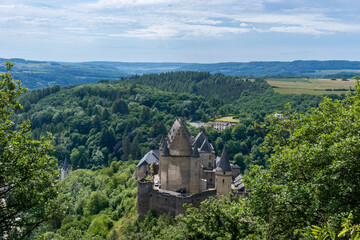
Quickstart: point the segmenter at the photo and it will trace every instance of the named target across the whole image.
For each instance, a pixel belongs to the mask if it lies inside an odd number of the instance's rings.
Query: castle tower
[[[227,197],[230,197],[231,186],[232,178],[232,171],[229,160],[227,152],[226,147],[224,146],[219,164],[217,168],[216,167],[216,171],[215,175],[216,175],[215,185],[217,193],[223,195]]]
[[[191,136],[182,119],[176,119],[169,133],[160,146],[159,176],[162,189],[172,191],[191,193],[191,194],[200,192],[200,169],[198,149],[193,149]]]
[[[61,180],[63,180],[66,176],[70,174],[71,170],[68,164],[67,157],[65,159],[63,168],[61,170]]]

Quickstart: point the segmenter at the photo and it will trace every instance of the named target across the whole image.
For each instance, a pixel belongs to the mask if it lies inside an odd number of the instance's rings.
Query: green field
[[[237,123],[241,120],[237,119],[233,119],[235,118],[232,116],[227,116],[229,117],[224,117],[216,119],[215,121],[225,122],[236,123]]]
[[[309,78],[311,79],[303,78],[280,78],[278,79],[274,78],[266,79],[269,84],[274,87],[274,90],[282,94],[310,94],[314,95],[331,94],[339,94],[346,93],[347,90],[354,87],[355,81],[350,79],[349,81],[343,81],[339,79],[334,80],[321,78]],[[345,89],[342,91],[339,89]]]

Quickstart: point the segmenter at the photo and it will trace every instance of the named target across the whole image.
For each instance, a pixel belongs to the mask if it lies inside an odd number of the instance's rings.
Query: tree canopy
[[[358,82],[355,94],[348,93],[344,100],[332,100],[326,97],[318,108],[313,108],[309,114],[284,114],[284,120],[279,120],[272,116],[268,128],[270,132],[266,138],[267,146],[273,148],[274,152],[269,160],[270,164],[270,169],[254,168],[251,174],[247,179],[247,185],[251,192],[249,199],[256,215],[260,216],[268,222],[271,235],[283,238],[293,237],[299,229],[303,229],[312,224],[323,224],[331,219],[339,225],[341,221],[335,221],[352,212],[355,222],[359,222],[360,218],[360,113],[360,86]]]
[[[54,181],[58,174],[53,168],[56,162],[54,158],[48,155],[52,148],[50,142],[42,138],[39,140],[34,140],[31,134],[29,121],[24,121],[18,131],[14,130],[14,123],[8,119],[14,111],[22,108],[17,100],[21,93],[25,91],[21,86],[20,81],[15,81],[9,71],[13,64],[6,62],[7,73],[1,74],[0,91],[0,238],[6,236],[17,239],[23,238],[37,226],[57,213],[57,200],[58,194]]]

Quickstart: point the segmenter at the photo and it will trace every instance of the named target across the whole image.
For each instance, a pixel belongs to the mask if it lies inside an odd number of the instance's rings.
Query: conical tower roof
[[[218,167],[217,166],[216,171],[225,172],[227,172],[232,171],[229,160],[227,151],[225,146],[224,144],[224,149],[223,147],[222,153]]]

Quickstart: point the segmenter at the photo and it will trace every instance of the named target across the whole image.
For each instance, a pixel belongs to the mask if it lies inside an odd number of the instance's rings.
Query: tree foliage
[[[246,183],[251,192],[249,199],[257,214],[269,222],[269,230],[274,238],[288,238],[296,235],[296,231],[305,228],[311,224],[316,225],[323,225],[331,218],[338,218],[337,224],[339,228],[341,215],[352,210],[355,222],[360,221],[360,191],[359,186],[360,180],[360,87],[357,83],[355,95],[348,94],[344,100],[332,100],[326,97],[318,108],[312,109],[310,114],[294,114],[284,113],[285,120],[281,120],[271,117],[268,128],[270,132],[266,137],[268,145],[274,152],[270,159],[270,169],[254,168]]]
[[[0,237],[7,235],[13,238],[23,238],[41,223],[53,217],[59,211],[57,199],[58,193],[54,181],[58,174],[53,168],[56,163],[56,159],[48,155],[53,150],[49,140],[42,138],[39,140],[34,140],[31,133],[29,121],[24,121],[18,130],[14,130],[15,128],[14,123],[9,119],[14,110],[18,110],[22,108],[17,100],[21,93],[25,91],[21,86],[20,81],[15,81],[9,71],[12,67],[12,63],[6,63],[7,73],[1,74],[0,91]]]

